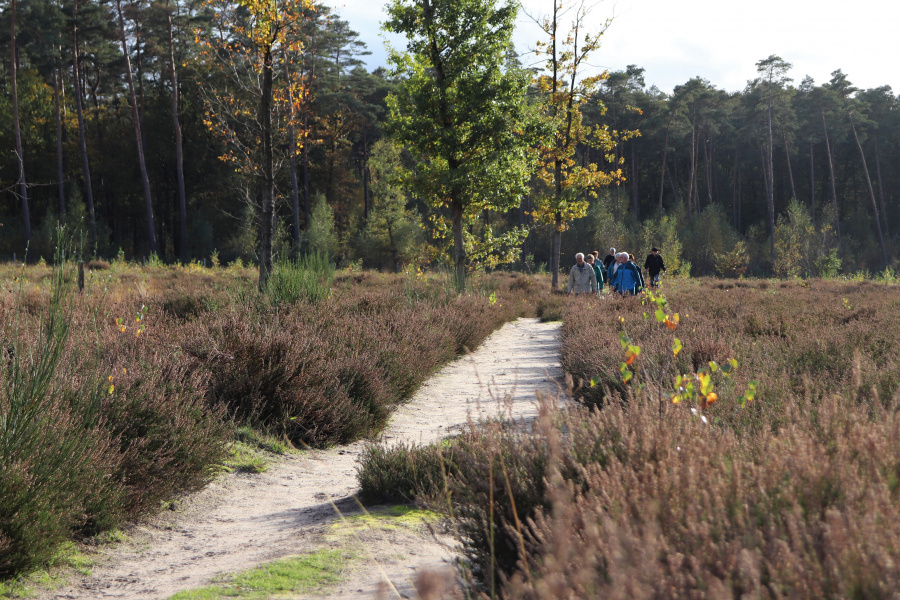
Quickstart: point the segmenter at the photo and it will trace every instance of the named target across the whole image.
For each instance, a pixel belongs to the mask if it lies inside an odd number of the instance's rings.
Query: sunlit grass
[[[231,576],[225,577],[221,583],[178,593],[170,597],[170,600],[211,600],[239,598],[247,600],[264,599],[320,590],[324,587],[338,583],[342,580],[342,575],[347,564],[353,557],[351,553],[341,550],[322,550],[311,554],[286,558]]]

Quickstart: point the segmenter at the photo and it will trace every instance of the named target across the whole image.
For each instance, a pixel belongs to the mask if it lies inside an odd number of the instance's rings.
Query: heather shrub
[[[101,296],[76,297],[65,272],[75,266],[60,260],[45,288],[30,289],[46,299],[35,317],[23,304],[26,293],[1,304],[4,369],[0,369],[0,453],[0,573],[9,574],[44,564],[54,556],[59,545],[74,536],[98,532],[158,507],[159,500],[204,485],[212,474],[210,467],[223,457],[230,427],[221,413],[207,406],[204,378],[190,372],[167,342],[157,343],[144,322],[145,311],[138,311],[136,319],[119,317],[115,324],[110,314],[122,309]]]
[[[64,284],[62,270],[55,269],[49,303],[41,320],[34,318],[22,307],[22,294],[11,308],[3,311],[3,367],[0,371],[0,501],[0,573],[7,574],[47,561],[54,554],[56,547],[90,519],[84,512],[92,503],[109,503],[114,514],[118,497],[116,486],[105,481],[109,470],[117,467],[117,457],[110,450],[114,443],[100,426],[102,390],[97,378],[89,375],[65,385],[65,376],[73,364],[83,364],[69,343],[74,302],[70,288]]]
[[[896,306],[889,287],[812,281],[805,285],[735,285],[701,281],[667,287],[665,304],[633,298],[566,299],[561,353],[577,398],[585,401],[563,410],[546,409],[530,427],[479,424],[442,447],[370,450],[359,470],[371,498],[392,488],[403,490],[398,500],[415,494],[447,512],[462,544],[463,565],[483,593],[510,598],[608,598],[713,597],[894,598],[900,582],[900,434]],[[435,485],[437,452],[443,480]]]
[[[196,263],[184,267],[155,264],[143,268],[120,261],[96,267],[83,293],[74,294],[75,264],[59,260],[57,267],[8,268],[1,276],[17,280],[20,292],[0,295],[2,367],[0,371],[0,438],[3,442],[0,487],[0,574],[10,574],[48,563],[62,542],[117,526],[125,519],[139,519],[160,507],[160,502],[203,486],[220,468],[235,424],[253,425],[279,438],[319,446],[351,441],[378,433],[397,404],[406,400],[437,367],[479,343],[503,322],[533,313],[537,300],[547,293],[545,283],[503,273],[473,278],[473,292],[462,296],[446,293],[447,284],[431,274],[407,278],[374,273],[344,274],[335,279],[334,294],[283,293],[278,301],[255,292],[255,272],[240,267],[206,269]]]
[[[393,407],[409,398],[435,368],[481,343],[491,332],[505,322],[532,310],[532,304],[495,300],[476,294],[457,296],[449,303],[433,304],[428,299],[414,300],[388,286],[371,285],[360,291],[346,292],[326,303],[301,302],[279,310],[260,311],[252,306],[239,306],[184,325],[182,348],[210,376],[209,401],[214,405],[222,404],[238,420],[257,424],[299,444],[318,445],[345,443],[377,433],[385,424]]]
[[[424,446],[400,444],[389,448],[383,445],[367,444],[363,450],[357,472],[357,479],[360,488],[357,495],[362,502],[370,504],[386,503],[405,504],[420,500],[441,504],[441,495],[444,491],[449,467],[452,463],[452,458],[440,445],[428,445]]]

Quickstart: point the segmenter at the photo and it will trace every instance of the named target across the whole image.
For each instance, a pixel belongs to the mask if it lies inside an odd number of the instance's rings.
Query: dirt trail
[[[359,511],[351,495],[356,489],[356,466],[362,442],[324,451],[313,451],[290,457],[263,474],[226,476],[189,498],[179,509],[131,532],[132,543],[116,546],[108,554],[99,558],[90,576],[71,580],[70,585],[42,596],[46,598],[84,599],[115,598],[147,600],[165,598],[179,591],[208,584],[213,577],[246,569],[285,556],[314,551],[323,546],[323,533],[336,517],[333,502],[345,514]],[[486,416],[509,410],[515,418],[536,415],[535,390],[545,389],[555,393],[561,373],[558,360],[558,324],[543,324],[534,319],[522,319],[504,326],[487,339],[477,351],[444,367],[424,384],[411,401],[397,410],[384,434],[385,441],[425,443],[441,439],[473,417]],[[451,553],[436,540],[412,539],[402,534],[375,536],[366,541],[366,552],[351,564],[344,582],[326,594],[336,598],[373,598],[386,575],[404,597],[411,592],[411,575],[418,569],[446,565]]]

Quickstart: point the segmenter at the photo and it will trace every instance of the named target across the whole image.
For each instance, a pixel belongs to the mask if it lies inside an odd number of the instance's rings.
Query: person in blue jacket
[[[619,259],[620,253],[616,253],[607,268],[606,276],[607,283],[611,292],[618,291],[616,283],[617,271],[620,265]]]
[[[633,295],[639,293],[642,287],[640,274],[634,264],[629,261],[627,253],[622,252],[617,255],[617,266],[611,286],[619,293],[623,295]]]

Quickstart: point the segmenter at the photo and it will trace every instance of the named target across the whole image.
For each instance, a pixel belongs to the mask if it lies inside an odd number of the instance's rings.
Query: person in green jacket
[[[594,269],[597,284],[598,294],[602,294],[604,282],[603,268],[598,263],[596,256],[592,253],[588,253],[585,258],[585,261]]]

